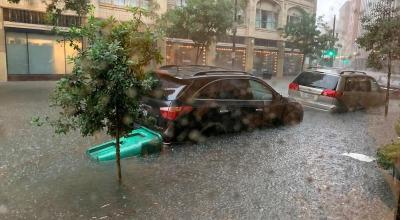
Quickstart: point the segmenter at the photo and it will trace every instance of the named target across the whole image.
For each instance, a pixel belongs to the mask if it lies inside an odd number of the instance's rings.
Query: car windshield
[[[294,82],[302,86],[312,87],[315,88],[328,89],[335,90],[339,79],[339,76],[337,76],[326,74],[319,72],[302,72],[294,81]]]

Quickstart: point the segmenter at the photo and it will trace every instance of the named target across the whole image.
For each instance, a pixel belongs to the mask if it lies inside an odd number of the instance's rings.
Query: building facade
[[[73,65],[68,61],[68,57],[73,56],[75,52],[68,44],[63,43],[62,38],[51,33],[52,27],[46,25],[45,16],[45,4],[40,0],[22,0],[17,4],[10,3],[6,0],[0,0],[0,81],[47,79],[56,79],[65,74],[70,74]],[[237,30],[235,65],[235,69],[250,71],[255,70],[272,72],[279,76],[298,73],[303,56],[302,55],[285,48],[285,43],[280,35],[279,28],[284,27],[288,21],[298,19],[301,9],[314,14],[316,10],[316,0],[248,0],[245,10],[239,11],[238,16],[240,23]],[[166,38],[160,45],[164,60],[164,65],[182,65],[195,63],[195,51],[192,41],[185,39],[176,39]],[[147,7],[150,0],[91,0],[95,8],[95,16],[102,18],[113,16],[122,21],[130,17],[125,6]],[[219,39],[218,43],[213,44],[201,57],[200,64],[215,65],[228,68],[232,68],[232,42],[231,37],[224,39]],[[159,6],[158,13],[162,14],[174,7],[178,7],[186,4],[186,0],[156,0]],[[65,28],[80,21],[73,13],[65,12],[59,20],[58,25]]]
[[[366,69],[367,66],[368,52],[358,46],[356,42],[357,38],[361,36],[364,32],[361,22],[362,17],[369,14],[374,6],[374,4],[381,0],[347,0],[340,9],[338,26],[339,42],[342,46],[339,50],[339,58],[336,63],[339,66],[346,67],[350,67],[358,69]],[[393,0],[393,7],[400,7],[400,0]],[[394,65],[395,69],[399,69],[398,65]]]

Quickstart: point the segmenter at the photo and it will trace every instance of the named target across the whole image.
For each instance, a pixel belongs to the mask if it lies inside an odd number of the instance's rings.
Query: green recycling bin
[[[124,158],[138,156],[146,154],[156,153],[161,151],[162,143],[162,137],[159,133],[144,127],[139,128],[134,130],[127,136],[120,138],[120,153],[121,159]],[[108,161],[116,159],[116,150],[115,145],[117,141],[113,140],[99,145],[94,146],[90,148],[86,151],[86,155],[92,160],[99,161]]]

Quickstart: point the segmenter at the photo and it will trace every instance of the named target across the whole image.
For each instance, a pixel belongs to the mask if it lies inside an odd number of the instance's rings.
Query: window
[[[249,90],[249,85],[248,80],[240,79],[227,79],[225,80],[220,80],[216,82],[210,84],[204,88],[200,92],[198,96],[199,99],[210,99],[231,100],[247,100],[251,99],[251,94]]]
[[[277,14],[271,11],[261,10],[263,9],[257,9],[256,14],[256,28],[261,28],[269,30],[275,30],[276,28],[276,20]]]
[[[62,74],[71,73],[73,68],[73,64],[69,62],[69,58],[75,56],[77,52],[75,49],[70,46],[68,42],[64,42],[62,37],[59,37],[54,35],[34,33],[18,32],[13,32],[6,32],[7,62],[8,74]]]
[[[138,0],[126,0],[126,5],[129,6],[133,7],[138,6]]]
[[[110,4],[111,4],[122,7],[141,7],[147,9],[149,6],[149,0],[100,0],[101,3]]]
[[[380,87],[378,83],[373,79],[370,79],[371,86],[371,90],[372,92],[376,92],[380,91]]]
[[[68,74],[72,73],[73,68],[73,64],[71,58],[75,57],[77,55],[78,51],[73,48],[67,41],[65,44],[65,45],[66,69],[66,74]],[[78,45],[79,45],[80,49],[82,46],[81,42],[77,41],[73,42]]]
[[[245,23],[244,20],[245,19],[244,10],[242,8],[238,8],[237,13],[237,24],[238,24],[240,25]]]
[[[28,65],[27,42],[27,38],[26,33],[18,33],[10,32],[6,34],[6,39],[7,55],[8,73],[11,74],[24,74],[28,73]]]
[[[365,77],[350,77],[346,79],[345,90],[345,91],[358,92],[370,92],[371,90],[371,83],[369,79]]]
[[[252,95],[254,100],[272,100],[273,98],[273,96],[272,91],[265,86],[259,82],[252,80],[250,80],[250,84]]]
[[[29,70],[31,74],[54,74],[52,73],[61,74],[65,74],[65,57],[64,42],[57,42],[57,40],[63,40],[60,38],[58,38],[52,35],[28,34],[28,52],[34,56],[29,56]]]
[[[294,81],[294,82],[300,85],[310,87],[324,89],[328,89],[335,90],[338,82],[339,78],[338,76],[326,74],[318,72],[302,72]]]
[[[300,16],[292,15],[288,15],[287,18],[287,23],[290,24],[288,23],[296,24],[301,22],[301,18]]]
[[[125,0],[114,0],[114,4],[118,6],[125,6]]]
[[[214,82],[206,86],[206,87],[201,90],[197,96],[198,99],[216,99],[218,98],[218,94],[220,89],[221,83],[219,80],[218,82]]]
[[[149,0],[142,0],[140,6],[141,7],[145,9],[149,9],[149,3],[150,5]]]
[[[181,7],[183,7],[187,5],[186,0],[176,0],[176,6]]]

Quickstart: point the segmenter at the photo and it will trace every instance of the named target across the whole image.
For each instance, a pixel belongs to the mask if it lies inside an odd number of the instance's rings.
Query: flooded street
[[[342,154],[361,154],[367,157],[375,157],[377,146],[397,137],[391,127],[399,113],[399,101],[392,101],[391,114],[386,121],[382,116],[382,109],[344,114],[332,114],[314,111],[305,111],[303,124],[291,127],[280,127],[209,138],[205,143],[174,146],[161,154],[143,158],[122,159],[123,186],[118,186],[114,162],[99,164],[88,160],[84,154],[86,148],[109,139],[104,135],[82,138],[77,131],[64,136],[54,135],[52,128],[47,125],[36,127],[30,124],[32,116],[56,115],[48,106],[48,96],[55,82],[11,82],[0,84],[0,219],[392,219],[396,203],[381,171],[374,162],[357,160]],[[271,83],[281,91],[285,91],[287,83]]]

